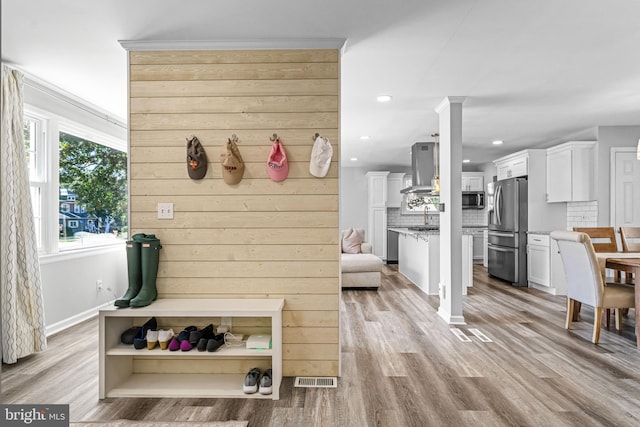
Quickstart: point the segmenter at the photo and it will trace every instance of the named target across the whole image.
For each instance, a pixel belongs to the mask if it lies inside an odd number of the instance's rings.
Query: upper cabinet
[[[527,176],[529,172],[529,160],[528,162],[529,155],[527,149],[496,160],[494,161],[497,171],[497,179],[498,181],[511,178],[523,176]]]
[[[404,181],[405,173],[389,173],[387,180],[387,207],[401,207],[402,198],[402,194],[400,192],[401,189],[405,188]]]
[[[547,202],[565,202],[588,201],[594,199],[594,175],[595,141],[572,141],[548,149],[546,157],[547,185]]]
[[[462,191],[484,191],[484,172],[462,172]]]

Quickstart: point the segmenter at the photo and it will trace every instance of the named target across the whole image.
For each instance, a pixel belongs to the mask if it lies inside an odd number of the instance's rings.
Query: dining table
[[[611,258],[607,257],[605,263],[605,267],[609,269],[625,272],[625,276],[632,272],[636,284],[635,289],[635,311],[636,339],[637,348],[640,349],[640,309],[639,311],[640,303],[640,286],[637,286],[637,281],[640,276],[640,253],[634,253],[635,257],[629,255],[631,253],[624,253],[626,257],[618,257],[622,254],[618,253],[619,254],[611,254]]]

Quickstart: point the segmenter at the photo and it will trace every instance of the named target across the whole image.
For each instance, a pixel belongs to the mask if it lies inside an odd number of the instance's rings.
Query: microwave
[[[462,209],[485,209],[485,191],[462,191]]]

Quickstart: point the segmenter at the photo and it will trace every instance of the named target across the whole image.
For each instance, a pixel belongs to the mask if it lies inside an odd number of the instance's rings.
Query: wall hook
[[[316,132],[314,136],[313,135],[312,139],[314,142],[319,136],[320,138],[320,134]]]
[[[277,134],[278,133],[273,133],[273,136],[271,137],[270,138],[271,141],[274,142],[278,140],[279,138]]]

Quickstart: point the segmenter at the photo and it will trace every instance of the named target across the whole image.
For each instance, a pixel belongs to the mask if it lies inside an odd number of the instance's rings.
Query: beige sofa
[[[341,253],[341,284],[342,288],[360,288],[377,289],[380,285],[381,281],[382,261],[380,258],[372,254],[372,245],[363,241],[360,246],[361,253]],[[341,234],[342,239],[349,230],[344,230]],[[358,230],[364,237],[364,230],[360,229]]]

